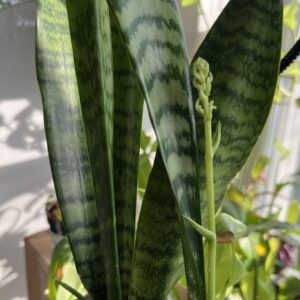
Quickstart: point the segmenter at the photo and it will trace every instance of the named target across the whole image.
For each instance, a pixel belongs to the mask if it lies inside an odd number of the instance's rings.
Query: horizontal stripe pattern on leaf
[[[214,164],[216,203],[216,210],[220,205],[227,186],[244,164],[257,140],[262,130],[270,110],[277,81],[281,46],[282,22],[282,0],[231,0],[215,23],[197,52],[193,61],[198,57],[202,57],[208,61],[213,78],[211,97],[217,108],[214,113],[214,126],[216,130],[217,122],[221,123],[222,132],[220,145],[214,157]],[[200,159],[200,175],[202,203],[202,210],[206,216],[205,181],[204,163]],[[196,116],[198,138],[200,146],[200,156],[204,157],[204,144],[202,115]],[[194,91],[194,100],[196,100],[196,91]]]
[[[76,78],[67,12],[64,2],[57,0],[39,0],[37,4],[37,37],[36,42],[37,74],[43,101],[44,116],[49,155],[56,193],[62,211],[64,222],[78,271],[85,286],[92,294],[101,297],[106,295],[105,278],[101,264],[94,261],[103,262],[103,258],[100,250],[100,234],[91,169],[88,150],[88,146]]]
[[[177,207],[179,215],[187,215],[196,220],[200,221],[197,155],[195,124],[193,112],[188,64],[184,42],[182,26],[176,0],[170,0],[151,1],[145,0],[109,0],[111,9],[118,22],[122,36],[128,48],[129,53],[139,80],[140,87],[146,100],[152,123],[157,136],[162,158],[167,170],[175,197],[178,203]],[[183,244],[186,261],[186,268],[191,300],[204,297],[203,257],[199,247],[201,247],[201,239],[185,221],[180,220],[182,234],[182,238],[187,238]]]

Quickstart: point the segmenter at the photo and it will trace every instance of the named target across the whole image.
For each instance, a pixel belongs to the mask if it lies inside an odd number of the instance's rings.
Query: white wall
[[[34,52],[35,20],[35,6],[32,2],[0,11],[0,299],[6,300],[15,299],[27,299],[25,270],[24,263],[23,237],[47,227],[44,215],[44,202],[51,189],[51,178],[45,143],[41,102],[35,75]]]

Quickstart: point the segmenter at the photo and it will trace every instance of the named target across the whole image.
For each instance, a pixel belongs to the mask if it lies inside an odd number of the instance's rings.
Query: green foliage
[[[227,295],[228,288],[232,287],[239,282],[243,277],[245,273],[245,267],[242,263],[238,257],[235,252],[235,248],[233,244],[225,244],[217,246],[217,274],[216,278],[217,278],[216,282],[217,300],[224,300]]]
[[[140,154],[139,161],[138,182],[138,191],[141,197],[143,198],[144,196],[148,181],[150,173],[151,173],[153,163],[151,162],[152,156],[156,154],[155,153],[157,149],[157,142],[152,140],[150,136],[146,135],[145,131],[142,130],[141,134],[140,143]]]
[[[243,223],[229,215],[225,213],[220,213],[216,218],[216,230],[218,237],[230,233],[233,237],[234,239],[238,239],[246,235],[247,233],[247,228]]]
[[[143,107],[143,98],[138,87],[135,75],[132,69],[129,57],[126,54],[126,49],[122,42],[116,22],[111,17],[113,58],[114,80],[114,105],[113,162],[114,186],[117,222],[118,253],[119,257],[120,272],[123,298],[126,298],[129,292],[130,277],[135,235],[136,215],[137,180],[139,185],[141,176],[146,177],[148,175],[141,172],[140,143],[142,144],[141,126]]]
[[[181,0],[181,3],[183,7],[189,6],[194,4],[202,0]]]
[[[295,300],[299,298],[300,296],[300,279],[297,277],[288,277],[280,286],[279,295],[278,300]]]
[[[66,238],[63,238],[56,246],[53,253],[49,269],[48,280],[48,294],[49,300],[58,300],[62,299],[69,300],[75,300],[78,298],[78,294],[81,295],[87,293],[83,286],[79,276],[76,270],[72,254],[69,244]],[[63,287],[67,285],[73,288],[72,289],[71,293]],[[73,290],[74,290],[78,293],[74,295]],[[63,286],[59,282],[64,282]]]
[[[73,288],[68,284],[62,281],[58,280],[56,280],[57,284],[62,287],[64,292],[60,293],[57,294],[58,299],[66,299],[70,298],[69,295],[70,293],[76,299],[81,300],[85,300],[85,297],[81,295],[78,291],[78,288]],[[68,266],[64,267],[66,268],[68,273],[74,274],[74,270],[73,272],[71,271],[70,273]],[[64,298],[59,298],[62,297]],[[72,266],[73,268],[73,265]]]
[[[110,233],[106,235],[109,240],[114,239],[115,235],[114,231],[112,211],[107,213],[105,225],[100,228],[98,218],[99,201],[103,201],[107,197],[97,192],[100,187],[100,180],[96,181],[93,171],[99,163],[99,156],[92,152],[92,145],[100,143],[100,139],[95,140],[91,135],[87,135],[85,129],[85,120],[88,121],[88,109],[95,112],[99,109],[97,97],[93,97],[95,103],[88,105],[82,106],[77,82],[76,71],[66,6],[64,2],[55,0],[47,1],[42,0],[37,2],[37,20],[38,24],[36,42],[37,70],[38,78],[43,100],[45,127],[53,179],[65,226],[78,270],[84,285],[93,294],[106,295],[106,277],[103,264],[103,252],[105,243],[99,241],[106,228]],[[104,174],[99,177],[105,181],[110,178],[109,169],[105,167]],[[116,247],[112,245],[106,249],[112,256]],[[104,125],[103,119],[98,118],[95,127]],[[109,268],[118,264],[109,262],[105,264]],[[108,208],[111,199],[109,196],[105,206]],[[109,188],[101,189],[104,193],[109,192]],[[84,118],[83,106],[87,110]],[[93,71],[92,76],[98,76]],[[103,152],[105,157],[108,152]],[[92,112],[90,116],[93,119]]]
[[[235,246],[235,252],[244,267],[245,271],[233,291],[227,290],[227,293],[231,293],[235,295],[239,295],[242,299],[251,300],[255,298],[275,300],[276,299],[295,299],[293,298],[284,298],[288,293],[281,281],[289,282],[290,278],[289,275],[283,275],[282,269],[290,266],[290,244],[290,234],[299,234],[299,230],[297,230],[297,224],[299,220],[299,203],[295,201],[290,201],[284,221],[279,219],[279,212],[275,210],[277,201],[283,188],[295,184],[297,179],[292,176],[282,182],[275,183],[274,191],[267,191],[261,190],[262,186],[268,186],[267,178],[263,178],[261,173],[267,166],[262,162],[262,158],[259,156],[251,171],[257,170],[257,176],[252,176],[251,182],[247,186],[242,189],[232,186],[228,190],[227,195],[228,199],[224,204],[224,210],[228,213],[233,213],[234,217],[239,217],[247,226],[247,236],[239,239]],[[279,163],[287,158],[290,151],[278,141],[273,146],[280,152]],[[267,196],[270,197],[270,203],[259,205],[258,198]],[[270,158],[264,157],[264,161],[270,162]],[[278,288],[283,290],[276,295]],[[294,290],[291,288],[291,296]],[[264,185],[260,184],[263,180]],[[289,245],[287,249],[285,245]]]
[[[211,96],[217,109],[214,114],[213,123],[213,129],[217,129],[217,125],[220,121],[222,128],[222,138],[214,159],[215,191],[215,207],[219,208],[228,185],[244,164],[260,134],[269,112],[272,103],[278,76],[279,60],[281,45],[282,17],[282,1],[273,1],[271,5],[267,4],[262,6],[262,1],[253,1],[249,2],[243,1],[230,1],[207,35],[203,43],[196,53],[193,60],[200,56],[209,62],[211,71],[214,77]],[[201,118],[196,118],[200,152],[199,156],[204,157],[203,122]],[[201,184],[202,206],[203,216],[207,216],[206,209],[205,184]],[[204,162],[202,158],[200,162],[200,182],[205,182]],[[267,18],[261,18],[261,14],[268,14],[274,23],[266,22]],[[268,78],[268,84],[264,81]]]
[[[267,273],[263,270],[263,268],[256,267],[255,271],[249,272],[247,274],[241,282],[240,284],[242,292],[243,299],[246,300],[251,300],[256,298],[260,299],[271,300],[275,300],[275,289],[271,282],[269,277]]]
[[[298,201],[291,201],[289,204],[286,216],[286,219],[289,224],[296,225],[299,219],[300,211],[300,205]]]
[[[192,228],[190,220],[201,226],[207,224],[206,178],[204,164],[204,126],[202,117],[195,115],[194,108],[197,97],[191,86],[190,68],[186,54],[181,20],[176,1],[120,0],[97,1],[91,0],[70,1],[39,0],[37,7],[37,71],[43,102],[48,149],[56,192],[77,270],[84,286],[95,299],[165,299],[185,269],[189,299],[206,299],[203,246],[201,236]],[[257,0],[253,1],[238,0],[229,2],[196,54],[193,61],[202,56],[209,62],[214,78],[211,95],[218,108],[213,117],[213,131],[220,137],[219,122],[222,126],[222,136],[215,157],[215,206],[219,207],[228,184],[243,165],[261,132],[271,105],[277,80],[282,30],[282,2],[278,1]],[[243,269],[231,243],[218,247],[219,265],[231,264],[235,272],[228,274],[218,282],[219,296],[224,297],[229,287],[238,281]],[[142,98],[146,102],[158,142],[158,148],[153,167],[150,174],[149,154],[155,151],[155,145],[149,148],[149,139],[141,132]],[[237,221],[223,214],[219,218],[220,237],[228,233],[237,239],[244,234],[244,227]],[[140,215],[136,226],[136,196],[138,187],[145,192]],[[71,290],[72,286],[61,280],[60,284]],[[143,151],[139,160],[140,143]],[[259,166],[256,176],[262,172]]]
[[[274,146],[276,150],[280,153],[280,160],[284,160],[285,159],[289,156],[290,152],[290,150],[283,145],[278,139],[275,139]]]

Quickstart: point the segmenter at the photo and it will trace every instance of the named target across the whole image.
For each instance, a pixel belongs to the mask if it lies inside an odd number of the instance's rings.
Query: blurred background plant
[[[53,252],[52,260],[50,266],[49,270],[48,283],[48,290],[45,292],[50,300],[57,300],[61,299],[68,300],[75,300],[78,298],[58,283],[61,282],[71,287],[75,290],[80,294],[85,295],[87,292],[82,284],[78,274],[76,270],[75,265],[71,251],[68,241],[65,236],[56,246]]]
[[[268,190],[268,179],[263,175],[272,159],[265,156],[259,156],[252,167],[251,174],[251,181],[241,188],[233,183],[228,189],[223,206],[223,211],[231,215],[235,218],[244,223],[247,227],[247,236],[240,239],[235,243],[235,249],[236,253],[244,267],[245,271],[238,283],[228,291],[229,299],[263,299],[267,300],[276,299],[288,299],[290,300],[299,299],[300,295],[300,285],[296,284],[300,280],[299,257],[300,238],[299,215],[299,199],[291,199],[285,213],[280,205],[283,189],[289,186],[299,185],[299,173],[292,174],[276,183],[274,190]],[[279,141],[275,141],[275,147],[280,154],[281,159],[279,163],[288,157],[289,151]]]
[[[144,130],[141,131],[140,144],[140,155],[139,160],[138,183],[138,192],[141,199],[143,198],[144,194],[147,184],[154,160],[157,147],[157,141],[156,141],[154,133],[148,133]]]
[[[299,202],[297,198],[291,200],[286,213],[282,214],[282,209],[280,205],[281,193],[284,188],[293,185],[300,185],[300,172],[291,175],[277,183],[275,190],[268,190],[268,180],[264,174],[272,158],[264,156],[259,156],[251,169],[251,181],[240,189],[234,182],[228,189],[222,210],[217,217],[218,246],[217,253],[217,287],[218,299],[263,299],[267,300],[278,299],[292,300],[300,298],[300,275],[299,252],[300,243],[299,210]],[[48,287],[49,300],[62,299],[77,299],[71,293],[57,283],[57,280],[61,281],[84,295],[85,291],[77,274],[68,242],[65,237],[57,245],[54,252],[49,272]],[[182,288],[186,287],[184,276],[169,295],[168,300],[182,299]],[[287,159],[290,151],[277,140],[274,146],[280,152],[281,160]],[[152,151],[145,152],[141,150],[141,158],[151,165],[151,159]],[[145,149],[153,144],[147,135],[143,132],[144,145]],[[140,172],[144,172],[144,164],[140,164]]]

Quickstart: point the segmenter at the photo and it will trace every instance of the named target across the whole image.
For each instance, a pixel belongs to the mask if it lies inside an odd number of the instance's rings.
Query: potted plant
[[[187,59],[180,15],[175,0],[107,0],[103,1],[89,0],[37,0],[37,73],[43,100],[45,125],[50,161],[57,197],[61,207],[64,224],[77,269],[83,284],[94,299],[164,299],[185,270],[189,299],[215,299],[215,275],[205,275],[205,264],[202,236],[208,241],[207,228],[216,243],[215,212],[219,207],[228,184],[243,165],[260,134],[270,109],[277,81],[280,57],[282,24],[282,0],[231,0],[194,56],[193,63],[201,57],[208,62],[195,69],[193,76]],[[145,100],[158,141],[158,149],[146,189],[139,218],[136,221],[136,202],[138,167],[143,99]],[[213,110],[212,99],[216,108],[207,123],[205,104]],[[214,266],[216,250],[213,245],[210,261]],[[199,114],[195,108],[196,100],[205,98],[207,102],[200,101]],[[199,85],[191,83],[198,76]]]

